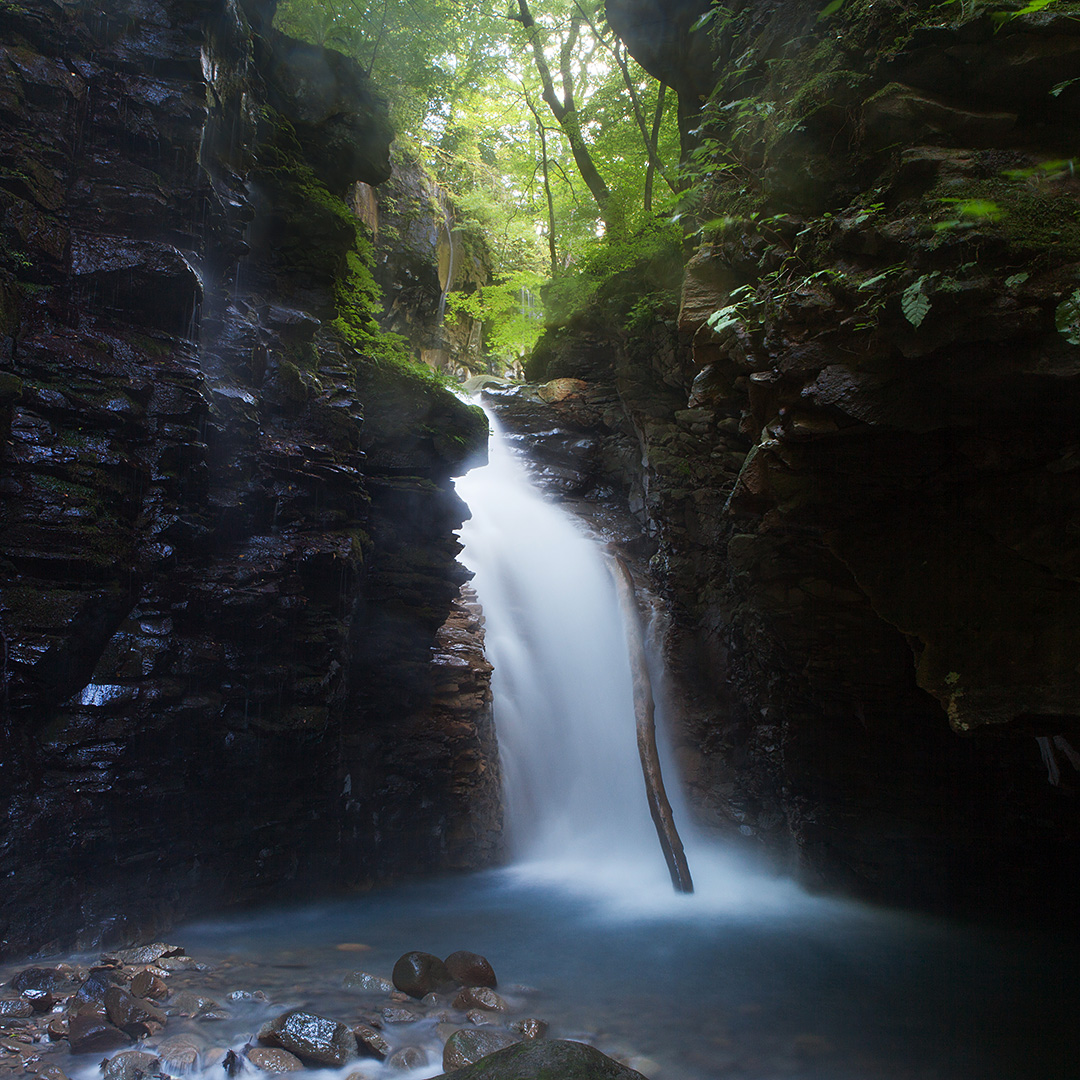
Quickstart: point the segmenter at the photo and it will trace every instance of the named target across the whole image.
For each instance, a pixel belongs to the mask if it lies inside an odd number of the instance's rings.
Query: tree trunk
[[[693,893],[693,885],[681,840],[677,831],[663,782],[655,735],[655,710],[651,684],[646,662],[643,635],[635,598],[634,584],[627,565],[619,555],[613,555],[613,571],[625,623],[633,680],[633,692],[637,729],[637,740],[650,811],[668,867],[674,889],[682,893]]]

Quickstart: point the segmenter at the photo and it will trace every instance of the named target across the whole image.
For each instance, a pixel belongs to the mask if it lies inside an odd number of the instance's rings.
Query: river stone
[[[200,1047],[187,1035],[175,1035],[167,1038],[157,1045],[156,1051],[160,1058],[165,1069],[171,1073],[178,1073],[194,1070],[198,1062],[200,1054]]]
[[[68,1040],[73,1053],[101,1053],[120,1049],[130,1044],[131,1038],[98,1012],[89,1009],[80,1012],[71,1017],[68,1024]]]
[[[496,1012],[503,1012],[508,1010],[508,1005],[495,991],[485,986],[470,986],[462,989],[454,999],[452,1004],[454,1008],[463,1010],[480,1009]]]
[[[446,958],[445,965],[452,978],[461,985],[473,987],[495,987],[497,983],[493,968],[485,957],[468,951],[461,950],[453,953]]]
[[[454,1073],[453,1080],[590,1080],[648,1080],[641,1073],[620,1064],[593,1047],[578,1042],[555,1040],[530,1040],[501,1049],[480,1060],[461,1066],[447,1066],[444,1054],[444,1069],[461,1068],[459,1072]]]
[[[258,1033],[258,1041],[266,1045],[277,1046],[292,1052],[304,1061],[331,1067],[339,1068],[356,1055],[357,1049],[356,1040],[351,1030],[342,1023],[299,1010],[295,1010],[284,1014],[267,1023]]]
[[[69,1080],[68,1076],[59,1066],[53,1065],[46,1065],[39,1070],[37,1074],[38,1080]]]
[[[390,1045],[382,1034],[375,1028],[367,1024],[359,1024],[353,1030],[359,1051],[362,1056],[374,1057],[383,1061],[390,1053]]]
[[[165,982],[150,971],[145,969],[133,977],[129,987],[130,992],[136,997],[160,1000],[164,998],[169,994],[169,990]]]
[[[298,1057],[286,1050],[279,1047],[254,1047],[247,1051],[247,1058],[256,1068],[269,1073],[281,1073],[301,1071],[306,1067]]]
[[[21,993],[29,990],[42,990],[60,994],[69,993],[75,989],[74,983],[69,973],[63,969],[51,968],[31,967],[18,972],[11,980],[10,984],[13,989]]]
[[[511,1030],[517,1032],[525,1039],[532,1039],[541,1038],[548,1030],[548,1023],[541,1019],[529,1017],[518,1020],[510,1025]]]
[[[29,1001],[22,999],[0,1000],[0,1017],[9,1018],[28,1018],[34,1014],[34,1007]]]
[[[91,970],[87,977],[78,988],[75,999],[80,1002],[103,1004],[107,992],[116,985],[116,980],[113,970],[108,968],[96,968]]]
[[[105,995],[105,1006],[110,1021],[123,1030],[135,1036],[144,1035],[145,1031],[134,1029],[152,1025],[165,1025],[166,1015],[159,1009],[144,999],[136,998],[116,985],[108,989]]]
[[[343,983],[344,988],[372,993],[388,994],[392,992],[394,988],[390,982],[382,978],[363,971],[357,971],[346,976]]]
[[[410,1046],[398,1050],[387,1062],[388,1067],[395,1070],[406,1071],[422,1067],[427,1064],[427,1057],[422,1049]]]
[[[421,999],[427,994],[435,991],[452,989],[456,985],[456,981],[439,958],[431,954],[413,950],[401,956],[395,964],[392,975],[394,985],[400,990],[414,998]]]
[[[160,1065],[160,1059],[151,1053],[134,1050],[118,1053],[104,1065],[103,1072],[104,1080],[141,1080],[145,1077],[158,1072]]]
[[[185,949],[160,942],[152,944],[120,950],[114,954],[123,964],[134,965],[142,965],[151,964],[165,956],[176,956],[184,954]]]
[[[444,1071],[448,1072],[470,1065],[491,1054],[509,1047],[518,1042],[518,1037],[503,1031],[492,1029],[463,1029],[455,1031],[445,1043],[442,1063]]]
[[[218,1007],[215,1001],[194,991],[182,990],[175,994],[170,998],[167,1011],[169,1015],[178,1015],[182,1017],[196,1017]]]

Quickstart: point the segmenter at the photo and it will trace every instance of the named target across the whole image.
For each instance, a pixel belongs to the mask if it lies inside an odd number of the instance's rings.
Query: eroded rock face
[[[1064,749],[1080,742],[1076,654],[1080,646],[1075,417],[1080,413],[1080,334],[1071,305],[1080,261],[1080,189],[1070,167],[1080,60],[1080,23],[1072,13],[957,23],[887,5],[824,28],[818,5],[743,4],[715,43],[720,76],[741,57],[704,116],[703,135],[730,149],[762,188],[751,219],[740,180],[708,190],[709,211],[729,221],[687,266],[680,311],[658,311],[655,325],[628,336],[611,318],[587,317],[548,343],[544,377],[581,377],[588,390],[514,424],[520,430],[550,431],[536,457],[558,490],[567,488],[628,504],[655,546],[648,554],[676,615],[669,663],[683,687],[682,763],[691,786],[720,823],[798,864],[809,879],[896,901],[960,908],[1067,910],[1079,876],[1073,771]],[[768,104],[775,122],[735,132],[724,105],[743,97]],[[1056,759],[1061,784],[1050,779],[1034,735]],[[620,410],[589,409],[614,391]]]
[[[116,3],[100,11],[33,0],[0,7],[0,145],[13,167],[0,181],[4,244],[0,260],[0,623],[4,656],[0,768],[10,835],[0,860],[8,887],[0,904],[0,938],[13,950],[82,933],[82,944],[113,943],[197,905],[362,883],[439,864],[470,865],[474,851],[493,851],[495,823],[465,809],[490,743],[484,664],[471,662],[466,708],[430,650],[466,579],[453,533],[465,512],[448,479],[484,448],[485,421],[429,381],[375,363],[350,345],[369,313],[341,269],[357,243],[357,219],[334,195],[356,180],[385,176],[389,133],[384,105],[353,63],[269,32],[273,3]],[[428,838],[410,864],[386,856],[398,842],[380,823],[389,820]],[[316,68],[333,76],[301,92]],[[347,308],[350,333],[330,325]]]

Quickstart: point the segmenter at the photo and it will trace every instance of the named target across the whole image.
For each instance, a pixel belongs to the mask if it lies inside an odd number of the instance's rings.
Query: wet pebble
[[[549,1026],[545,1020],[534,1018],[523,1018],[512,1023],[510,1029],[518,1033],[525,1039],[542,1038],[546,1033]]]
[[[217,1008],[217,1003],[212,999],[190,990],[181,990],[171,996],[167,1009],[168,1015],[177,1015],[183,1017],[196,1017],[206,1012]]]
[[[290,1051],[307,1063],[339,1068],[356,1055],[356,1041],[351,1030],[342,1023],[300,1010],[295,1010],[284,1014],[267,1023],[258,1033],[258,1041],[264,1045],[277,1046]]]
[[[464,986],[476,986],[495,987],[497,983],[493,968],[485,957],[468,951],[460,950],[449,955],[444,962],[447,970],[456,982]]]
[[[152,973],[149,969],[144,969],[134,976],[129,986],[130,991],[135,997],[157,1000],[161,1000],[168,996],[169,988],[162,978]]]
[[[255,1067],[269,1073],[283,1073],[299,1071],[305,1068],[304,1063],[296,1056],[287,1050],[276,1047],[253,1047],[247,1051],[247,1058]]]
[[[365,1024],[360,1024],[353,1028],[359,1051],[362,1056],[368,1056],[383,1060],[390,1054],[390,1045],[382,1034],[372,1026]]]
[[[171,1072],[193,1071],[198,1063],[201,1047],[189,1036],[181,1034],[167,1037],[157,1045],[156,1050],[166,1071]]]
[[[22,999],[11,999],[0,1001],[0,1017],[9,1018],[27,1018],[33,1015],[35,1010],[29,1001]]]
[[[76,989],[76,982],[71,968],[66,966],[51,968],[35,967],[24,969],[16,974],[11,981],[12,988],[20,993],[30,990],[43,990],[58,994],[70,993]]]
[[[104,1065],[103,1072],[104,1080],[139,1080],[158,1071],[160,1067],[160,1061],[155,1055],[142,1051],[132,1050],[119,1053],[110,1059]]]
[[[380,1012],[380,1017],[384,1023],[391,1024],[413,1022],[423,1018],[421,1014],[412,1009],[400,1007],[385,1007]]]
[[[470,986],[462,989],[453,1000],[453,1007],[462,1010],[478,1009],[496,1012],[504,1012],[508,1010],[508,1005],[495,991],[485,986]]]
[[[102,1013],[91,1009],[87,1009],[69,1017],[67,1028],[67,1037],[73,1053],[105,1053],[123,1048],[130,1044],[131,1038],[108,1020]]]
[[[343,984],[344,988],[369,993],[391,994],[394,988],[392,983],[378,976],[362,971],[357,971],[346,975]]]
[[[404,1047],[393,1054],[387,1062],[388,1067],[395,1070],[406,1071],[423,1067],[427,1064],[427,1056],[422,1049],[415,1047]]]
[[[451,989],[457,985],[442,960],[431,954],[413,950],[401,956],[395,964],[392,975],[392,980],[397,989],[416,999],[421,999],[428,993]]]

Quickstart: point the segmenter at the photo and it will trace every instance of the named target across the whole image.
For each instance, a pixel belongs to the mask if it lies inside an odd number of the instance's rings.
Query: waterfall
[[[487,653],[494,666],[492,682],[505,788],[507,830],[514,860],[534,873],[580,882],[640,880],[643,871],[664,881],[668,874],[649,813],[636,743],[631,673],[623,624],[612,578],[602,552],[560,508],[546,501],[534,488],[493,421],[489,464],[457,480],[457,488],[473,515],[461,530],[464,564],[475,573],[474,584],[485,613]]]

